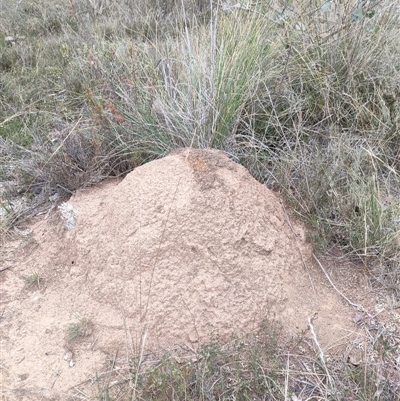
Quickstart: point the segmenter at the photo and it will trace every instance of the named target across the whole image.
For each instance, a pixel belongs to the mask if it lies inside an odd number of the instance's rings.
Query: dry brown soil
[[[309,335],[308,319],[318,317],[312,321],[319,341],[325,353],[333,352],[346,342],[356,329],[353,322],[354,312],[332,288],[313,259],[310,246],[306,243],[304,228],[289,217],[277,195],[253,179],[246,169],[230,160],[220,151],[184,149],[140,167],[119,182],[112,181],[74,195],[68,202],[37,218],[26,232],[20,232],[19,238],[3,246],[1,273],[1,390],[5,400],[62,400],[75,393],[83,397],[95,394],[96,388],[88,379],[107,369],[107,365],[117,352],[120,361],[139,350],[171,349],[180,345],[194,349],[213,335],[223,336],[255,330],[263,320],[274,316],[282,322],[287,336]],[[36,275],[40,279],[28,287],[26,278]],[[83,382],[87,385],[77,393],[77,385]]]

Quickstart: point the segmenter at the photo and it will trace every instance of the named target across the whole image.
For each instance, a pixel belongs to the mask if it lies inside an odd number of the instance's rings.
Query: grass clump
[[[83,339],[89,336],[93,333],[93,323],[90,319],[83,317],[79,317],[77,321],[70,324],[67,329],[67,341],[68,345],[75,344],[78,340]]]
[[[277,13],[277,34],[284,46],[277,47],[275,55],[281,64],[281,68],[266,74],[251,108],[247,108],[239,129],[241,145],[245,148],[241,158],[257,177],[272,187],[280,189],[288,200],[312,229],[322,248],[335,245],[348,253],[359,255],[370,263],[381,264],[382,256],[395,255],[398,226],[395,221],[399,205],[398,199],[397,130],[398,125],[397,96],[398,62],[394,59],[399,52],[399,44],[396,39],[399,28],[398,14],[392,3],[386,2],[358,8],[347,2],[337,5],[321,5],[317,2],[301,2]]]
[[[32,274],[24,276],[25,284],[24,288],[27,289],[33,289],[35,288],[40,289],[41,282],[43,281],[43,280],[38,273],[32,273]]]

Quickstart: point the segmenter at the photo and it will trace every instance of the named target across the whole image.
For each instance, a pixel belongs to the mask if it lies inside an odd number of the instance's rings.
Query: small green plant
[[[93,330],[93,322],[89,319],[85,317],[79,317],[77,321],[69,324],[67,331],[67,343],[70,345],[76,342],[80,339],[86,338],[92,334]]]
[[[24,288],[27,289],[36,288],[40,289],[40,284],[42,281],[42,279],[38,273],[32,273],[32,274],[24,276],[25,284]]]

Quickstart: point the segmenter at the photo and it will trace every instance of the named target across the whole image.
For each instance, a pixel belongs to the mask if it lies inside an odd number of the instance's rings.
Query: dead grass
[[[400,72],[399,11],[396,1],[384,0],[355,5],[350,0],[331,5],[315,0],[292,2],[227,3],[197,0],[120,2],[50,0],[46,2],[0,2],[0,64],[0,180],[6,184],[0,198],[0,227],[3,232],[31,214],[38,205],[65,199],[76,189],[96,183],[108,176],[122,174],[179,146],[218,147],[248,167],[253,175],[281,193],[310,228],[310,237],[317,248],[324,250],[334,245],[364,261],[370,270],[371,277],[398,299],[400,290],[399,249],[399,93]],[[223,345],[212,343],[197,353],[194,360],[181,362],[169,354],[137,371],[132,367],[138,399],[312,399],[399,400],[395,379],[397,333],[371,330],[371,342],[365,346],[366,360],[358,365],[337,363],[286,351],[274,344],[272,357],[269,346],[255,338]],[[122,393],[112,396],[108,386],[100,395],[101,399],[125,399]]]
[[[103,372],[98,372],[93,379],[98,387],[98,400],[216,400],[346,400],[399,400],[399,379],[396,364],[398,353],[398,344],[392,332],[378,322],[362,321],[368,340],[352,343],[348,347],[359,348],[361,357],[359,360],[338,358],[334,355],[324,355],[318,345],[318,337],[314,334],[314,341],[307,340],[308,336],[296,338],[287,338],[276,321],[268,318],[255,333],[231,338],[228,342],[217,337],[195,350],[182,347],[165,353],[138,353],[133,355],[128,365],[121,363],[116,355],[110,359],[108,369]],[[312,319],[310,323],[310,331],[313,326]]]

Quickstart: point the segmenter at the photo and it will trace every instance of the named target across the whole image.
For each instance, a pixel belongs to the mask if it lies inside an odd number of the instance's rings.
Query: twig
[[[332,286],[341,297],[345,299],[348,304],[365,313],[369,316],[372,317],[365,309],[362,305],[354,303],[339,290],[332,281],[331,279],[322,265],[314,253],[313,254],[314,258],[317,262],[322,271]]]
[[[309,316],[308,320],[309,326],[312,336],[314,342],[317,347],[319,354],[319,358],[322,364],[326,374],[328,378],[329,383],[332,389],[333,387],[333,380],[330,374],[326,365],[325,358],[323,351],[318,341],[318,339],[315,332],[313,324],[313,320]]]

